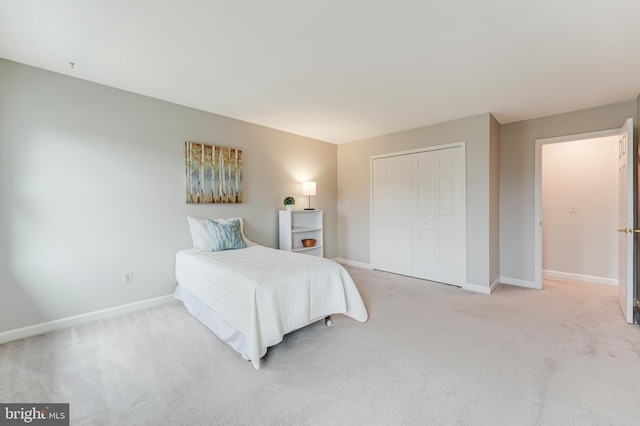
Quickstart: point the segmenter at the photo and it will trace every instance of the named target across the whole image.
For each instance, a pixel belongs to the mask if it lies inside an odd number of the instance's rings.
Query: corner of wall
[[[490,154],[489,163],[490,172],[489,181],[489,253],[490,271],[489,281],[493,283],[499,281],[500,271],[500,136],[501,126],[497,119],[490,113],[489,146]]]

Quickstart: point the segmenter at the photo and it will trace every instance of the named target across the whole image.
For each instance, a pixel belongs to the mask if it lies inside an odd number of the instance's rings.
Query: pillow
[[[207,224],[209,231],[211,246],[211,251],[219,251],[245,248],[246,246],[242,234],[240,220],[236,218],[225,221],[218,221],[210,219],[207,219]]]
[[[211,251],[211,242],[207,225],[207,219],[203,219],[192,217],[187,217],[188,221],[193,242],[193,246],[196,250],[207,251]]]
[[[212,247],[211,240],[206,218],[187,217],[193,242],[194,249],[202,251],[211,251]],[[244,235],[243,230],[243,218],[237,218],[240,223],[240,231],[246,246],[251,246],[256,244],[247,239]],[[229,219],[214,219],[219,223],[226,223]]]

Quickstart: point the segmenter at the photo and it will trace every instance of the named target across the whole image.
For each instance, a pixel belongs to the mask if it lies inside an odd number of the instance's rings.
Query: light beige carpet
[[[70,402],[72,425],[213,425],[250,424],[273,425],[387,425],[406,424],[447,425],[637,425],[640,421],[640,327],[625,323],[616,301],[616,287],[550,282],[540,291],[501,285],[491,297],[452,287],[380,272],[348,267],[369,309],[370,320],[363,324],[344,316],[334,316],[335,326],[327,328],[320,322],[285,336],[284,342],[270,349],[258,372],[176,303],[0,345],[0,402]]]

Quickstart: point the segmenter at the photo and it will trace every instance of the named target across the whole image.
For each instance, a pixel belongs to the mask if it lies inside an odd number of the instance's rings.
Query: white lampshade
[[[302,182],[302,191],[303,195],[316,195],[316,182],[314,181],[310,181],[306,182]]]

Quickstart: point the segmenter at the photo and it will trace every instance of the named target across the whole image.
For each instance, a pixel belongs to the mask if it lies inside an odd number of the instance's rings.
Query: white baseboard
[[[0,344],[7,342],[45,333],[52,331],[106,318],[112,317],[134,311],[140,310],[167,303],[173,300],[173,294],[155,298],[87,313],[34,325],[11,330],[0,333]]]
[[[554,278],[585,283],[592,283],[608,285],[614,286],[618,286],[618,280],[616,279],[577,274],[561,272],[557,271],[543,270],[543,277],[550,278]]]
[[[501,283],[511,285],[529,288],[535,289],[539,289],[535,282],[519,279],[501,276],[499,279]]]
[[[334,258],[333,260],[339,263],[361,268],[365,269],[372,270],[372,269],[371,265],[366,263],[353,261],[351,260],[339,258]]]
[[[462,288],[465,290],[471,291],[488,295],[491,294],[492,290],[491,287],[483,286],[475,284],[465,283]]]

